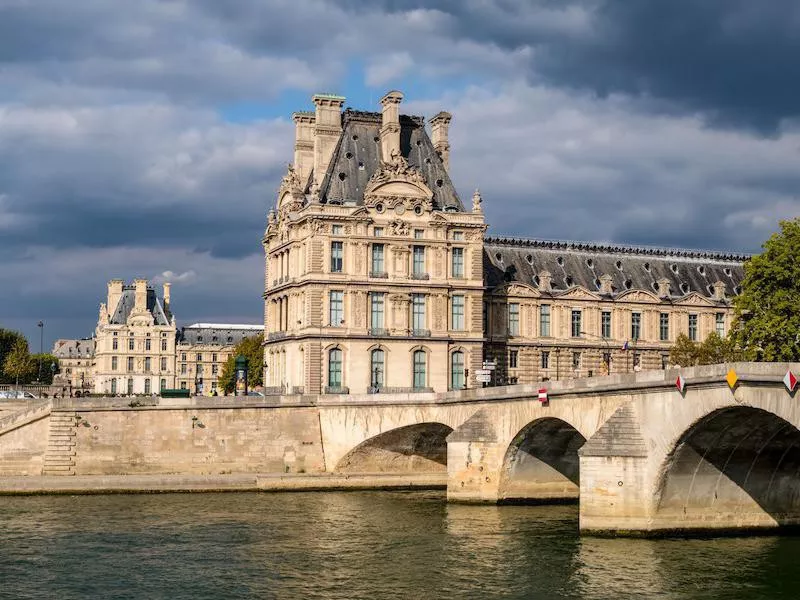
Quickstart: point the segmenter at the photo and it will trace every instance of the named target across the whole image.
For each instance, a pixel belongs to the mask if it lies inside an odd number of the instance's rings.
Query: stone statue
[[[472,197],[473,204],[472,207],[472,212],[477,213],[482,213],[482,198],[479,189],[476,189]]]

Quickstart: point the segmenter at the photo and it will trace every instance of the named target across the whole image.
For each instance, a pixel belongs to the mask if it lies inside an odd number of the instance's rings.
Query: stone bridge
[[[127,406],[128,399],[59,400],[32,405],[19,412],[0,417],[0,475],[92,475],[262,473],[440,473],[446,477],[449,501],[480,503],[549,502],[579,501],[582,532],[645,535],[683,531],[756,530],[800,525],[800,406],[783,382],[787,369],[800,374],[799,364],[739,363],[547,383],[549,402],[538,401],[538,386],[507,386],[441,394],[287,397],[270,399],[232,398],[161,399],[150,406]],[[680,374],[687,384],[682,394],[674,383]],[[732,387],[725,378],[732,369],[738,378]]]

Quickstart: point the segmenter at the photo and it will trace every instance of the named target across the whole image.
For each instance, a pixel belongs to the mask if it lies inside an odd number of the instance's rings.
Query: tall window
[[[541,368],[543,369],[547,369],[549,368],[549,364],[550,352],[548,351],[542,351],[541,354]]]
[[[145,367],[145,372],[149,373],[151,370],[151,359],[150,357],[146,357],[145,360],[145,364],[144,369]]]
[[[196,362],[202,362],[202,353],[197,353],[196,356]]]
[[[337,348],[329,350],[328,357],[328,386],[332,388],[340,388],[342,385],[342,351]]]
[[[149,378],[144,380],[144,393],[146,394],[150,394],[151,392],[151,381]]]
[[[132,334],[129,338],[129,345],[128,343],[129,350],[134,350],[134,338]]]
[[[489,305],[487,302],[483,302],[482,307],[482,320],[483,332],[485,336],[490,335],[489,328]]]
[[[688,314],[688,336],[691,341],[697,341],[697,330],[698,314]]]
[[[419,331],[426,329],[425,300],[425,295],[421,294],[412,294],[412,330]]]
[[[611,338],[611,311],[603,311],[601,315],[601,334],[604,339],[607,339]]]
[[[161,340],[161,349],[162,351],[166,351],[167,349],[167,341],[165,338]]]
[[[715,313],[715,330],[719,337],[725,337],[725,332],[724,313]]]
[[[384,385],[385,354],[383,350],[379,349],[374,349],[371,353],[370,369],[371,377],[371,387],[378,389],[382,388]]]
[[[463,295],[453,295],[451,301],[451,328],[454,330],[464,330],[464,325],[465,299]]]
[[[331,244],[331,264],[330,269],[332,273],[338,273],[343,271],[343,242],[339,241],[333,241]]]
[[[182,374],[186,374],[187,372],[187,367],[186,363],[182,363],[180,367],[180,373]]]
[[[372,293],[370,296],[371,329],[375,330],[384,328],[384,293]]]
[[[148,337],[145,341],[145,349],[146,351],[150,351],[151,349],[151,339],[149,338]]]
[[[133,378],[128,378],[127,383],[127,391],[128,395],[132,395],[133,393]]]
[[[114,371],[116,371],[118,367],[117,357],[115,355],[113,358],[112,356],[111,369]]]
[[[340,327],[344,319],[343,308],[343,291],[329,291],[329,307],[330,325],[334,327]]]
[[[413,275],[418,276],[425,274],[425,246],[416,246],[416,244],[413,248],[413,259],[412,263],[413,271],[412,269]]]
[[[374,275],[380,275],[384,273],[384,244],[372,244],[372,261],[371,270]]]
[[[509,353],[509,368],[517,368],[518,364],[518,351],[516,350],[510,350]]]
[[[641,313],[637,312],[631,312],[631,339],[635,341],[641,337]]]
[[[118,340],[116,337],[112,339],[112,348],[113,350],[117,350],[118,348]]]
[[[127,360],[127,372],[132,372],[134,368],[134,361],[133,357],[128,357]]]
[[[571,310],[571,333],[572,337],[580,337],[582,329],[581,327],[582,315],[582,310]]]
[[[464,276],[464,248],[453,248],[452,251],[452,266],[451,264],[452,276],[455,278],[460,278]]]
[[[463,389],[465,385],[464,353],[460,351],[456,351],[451,354],[451,363],[450,367],[451,375],[451,389],[456,390]]]
[[[540,335],[543,337],[550,337],[550,326],[551,320],[550,305],[544,304],[540,306]]]
[[[418,350],[413,353],[413,387],[417,389],[426,387],[426,354],[423,350]]]
[[[218,357],[217,353],[212,353],[212,362],[217,362],[218,358]]]
[[[117,382],[116,378],[112,378],[111,383],[111,394],[116,394],[117,392]]]
[[[669,313],[660,313],[659,320],[659,337],[660,341],[669,341]]]
[[[166,389],[166,379],[162,378],[160,381],[160,389],[162,390]]]
[[[519,336],[519,321],[520,307],[519,303],[510,303],[508,306],[508,336]]]

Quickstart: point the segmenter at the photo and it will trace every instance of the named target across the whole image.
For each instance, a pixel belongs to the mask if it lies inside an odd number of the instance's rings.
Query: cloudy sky
[[[259,322],[263,281],[261,234],[281,176],[292,155],[292,110],[309,110],[314,92],[338,92],[353,108],[378,110],[377,101],[388,88],[405,91],[405,112],[430,116],[443,109],[453,113],[451,171],[462,199],[481,188],[491,234],[755,252],[780,220],[800,213],[800,4],[795,0],[453,0],[430,1],[296,0],[77,0],[0,0],[0,326],[22,330],[39,350],[38,320],[45,320],[45,347],[57,337],[90,336],[109,278],[170,280],[179,325],[201,320]]]

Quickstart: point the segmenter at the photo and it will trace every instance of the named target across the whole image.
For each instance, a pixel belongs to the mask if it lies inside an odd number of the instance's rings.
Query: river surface
[[[490,507],[447,505],[442,492],[271,493],[0,497],[0,598],[125,598],[138,599],[317,598],[321,599],[442,598],[510,599],[515,598],[670,599],[679,598],[800,598],[800,537],[727,538],[702,540],[625,540],[581,538],[577,535],[577,506],[516,506]]]

